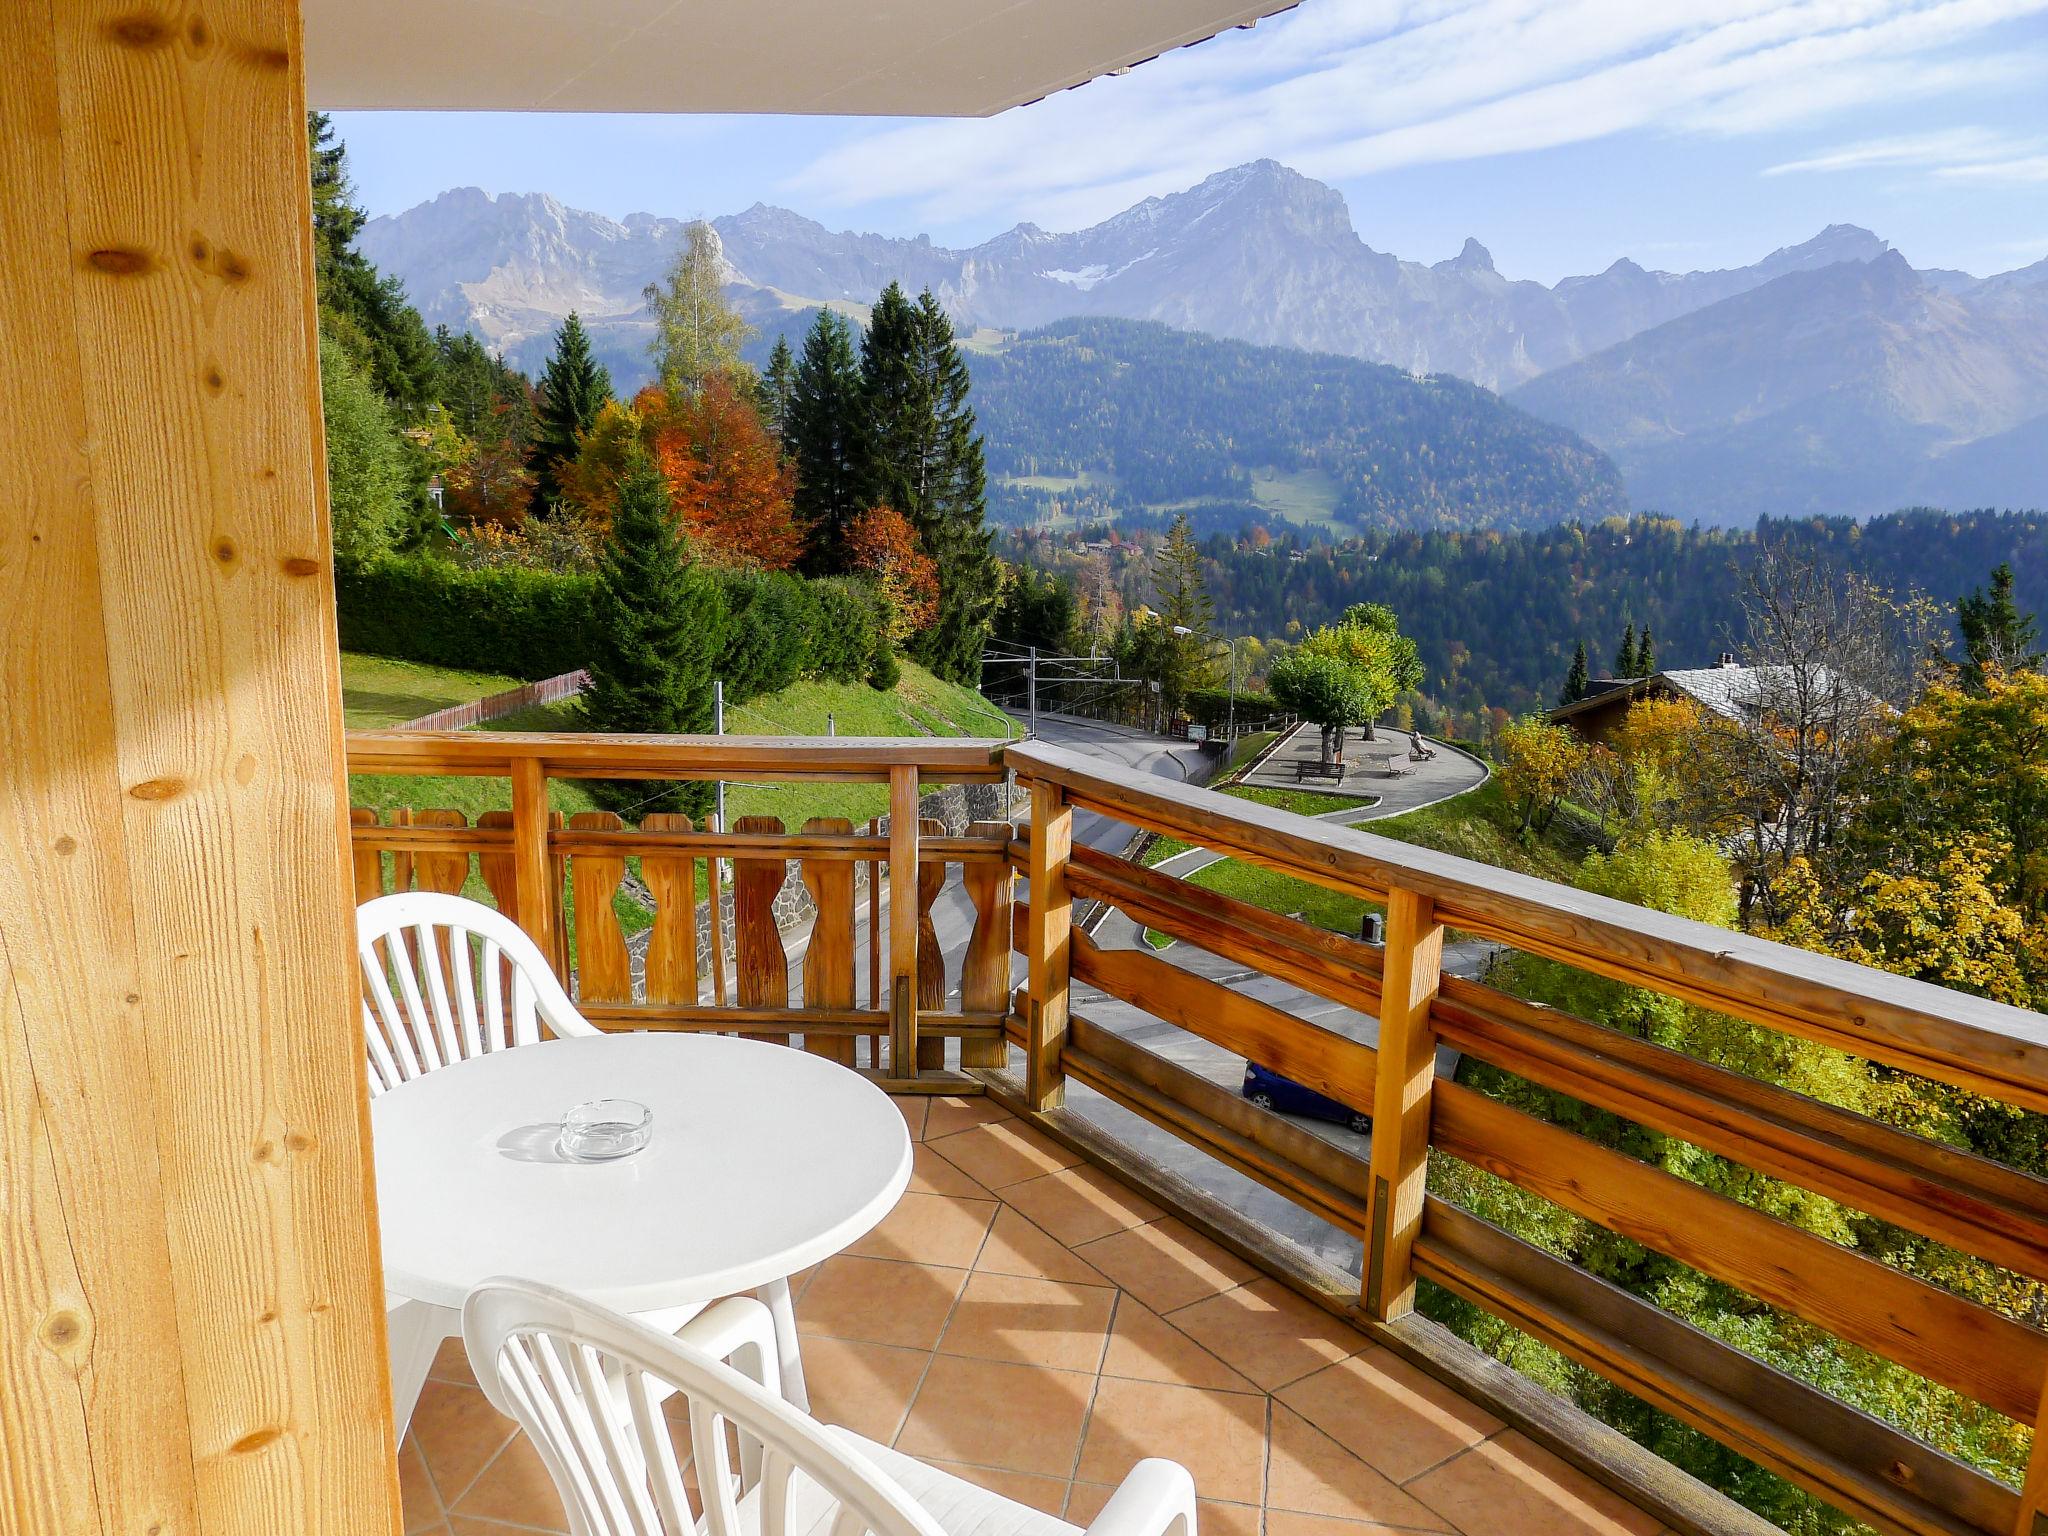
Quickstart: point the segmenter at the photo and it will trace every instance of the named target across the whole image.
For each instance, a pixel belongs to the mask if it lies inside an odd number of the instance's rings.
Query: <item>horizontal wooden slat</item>
[[[550,833],[549,851],[559,854],[587,853],[614,856],[651,852],[720,857],[777,856],[838,861],[861,861],[887,857],[887,837],[755,833],[659,832],[641,830],[597,831],[573,828]],[[367,821],[351,828],[352,841],[359,847],[390,849],[483,850],[511,846],[511,828],[402,826],[383,826]],[[971,837],[931,837],[920,840],[921,863],[1008,863],[1007,842]]]
[[[773,1009],[663,1004],[600,1004],[578,1005],[586,1018],[603,1029],[660,1031],[798,1033],[837,1038],[887,1033],[890,1017],[887,1009]],[[919,1013],[920,1029],[930,1034],[967,1039],[1002,1039],[1007,1021],[1006,1013]]]
[[[1374,1049],[1137,949],[1104,949],[1085,935],[1076,934],[1072,967],[1075,978],[1222,1048],[1271,1069],[1369,1115],[1373,1107]]]
[[[1673,1315],[1432,1196],[1425,1204],[1423,1230],[1414,1250],[1417,1272],[1609,1378],[1646,1403],[1697,1427],[1767,1468],[1880,1529],[1942,1536],[2011,1531],[2018,1503],[2012,1489],[1876,1419],[1682,1321]]]
[[[1431,1018],[1446,1042],[1500,1067],[1790,1182],[2009,1268],[2048,1279],[2048,1182],[1730,1070],[1471,982],[1446,977]]]
[[[1380,951],[1372,946],[1245,903],[1082,846],[1075,847],[1067,879],[1074,894],[1107,900],[1134,920],[1267,975],[1285,980],[1323,997],[1372,1012],[1377,1007]]]
[[[953,782],[995,782],[1004,776],[998,758],[1002,743],[993,740],[949,738],[702,736],[489,732],[350,731],[347,739],[351,773],[504,775],[514,760],[539,760],[553,777],[820,779],[839,781],[886,781],[892,768],[908,767],[925,777]]]
[[[1453,1083],[1438,1082],[1433,1096],[1432,1143],[1436,1148],[1809,1321],[2015,1419],[2031,1422],[2048,1370],[2048,1337],[1934,1286]]]
[[[1240,1096],[1076,1014],[1071,1018],[1068,1048],[1062,1052],[1062,1069],[1071,1077],[1205,1151],[1341,1229],[1362,1236],[1367,1221],[1365,1164],[1312,1134],[1246,1102]]]
[[[1009,748],[1004,758],[1023,780],[1056,784],[1076,806],[1180,836],[1256,864],[1375,900],[1395,884],[1432,899],[1438,917],[1451,927],[1823,1042],[1930,1077],[1974,1088],[2031,1108],[2048,1110],[2048,1017],[1748,935],[1669,915],[1502,869],[1158,778],[1093,757],[1032,741]]]

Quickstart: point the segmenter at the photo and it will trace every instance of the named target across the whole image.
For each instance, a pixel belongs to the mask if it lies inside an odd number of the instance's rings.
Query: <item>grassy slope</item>
[[[1365,807],[1374,803],[1374,797],[1322,793],[1244,784],[1219,786],[1221,793],[1276,808],[1310,816],[1347,809]],[[1189,849],[1191,845],[1161,834],[1148,846],[1142,858],[1143,865],[1154,866]]]
[[[436,710],[520,686],[518,678],[453,670],[376,656],[343,652],[341,656],[345,725],[355,730],[393,727]]]

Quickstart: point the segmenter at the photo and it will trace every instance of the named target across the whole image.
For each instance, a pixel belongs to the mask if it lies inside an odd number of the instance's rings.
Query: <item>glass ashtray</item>
[[[629,1156],[643,1149],[651,1138],[652,1112],[645,1104],[623,1099],[605,1099],[585,1102],[572,1107],[562,1117],[558,1146],[562,1156],[577,1162],[606,1162]]]

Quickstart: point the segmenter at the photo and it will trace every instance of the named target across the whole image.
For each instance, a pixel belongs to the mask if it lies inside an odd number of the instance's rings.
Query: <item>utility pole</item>
[[[1234,636],[1229,642],[1230,663],[1229,668],[1228,703],[1226,733],[1226,754],[1234,743],[1234,711],[1236,668],[1235,650],[1236,642]]]
[[[1034,645],[1029,647],[1027,697],[1028,738],[1035,739],[1038,734],[1038,708],[1037,699],[1038,677],[1038,648]]]
[[[716,680],[713,685],[714,695],[714,722],[716,734],[721,737],[725,734],[724,701],[722,680]],[[725,829],[725,782],[722,778],[716,782],[715,793],[717,826],[722,833]]]

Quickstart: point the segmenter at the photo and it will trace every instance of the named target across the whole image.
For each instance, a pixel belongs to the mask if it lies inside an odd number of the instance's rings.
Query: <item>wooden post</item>
[[[519,758],[512,763],[513,843],[517,919],[545,957],[557,955],[553,929],[558,893],[552,889],[552,868],[548,846],[549,817],[545,768],[538,758]],[[566,973],[558,977],[567,985]]]
[[[0,1384],[0,1525],[16,1531],[335,1536],[400,1529],[356,971],[333,581],[318,384],[300,23],[294,0],[211,0],[202,8],[46,0],[0,6],[0,491]]]
[[[908,1078],[916,1074],[919,902],[918,898],[919,854],[918,778],[915,767],[891,768],[889,895],[891,998],[891,1058],[889,1072]]]
[[[2048,1383],[2044,1383],[2040,1405],[2036,1413],[2034,1438],[2020,1493],[2012,1536],[2030,1536],[2035,1530],[2038,1517],[2048,1510]]]
[[[1370,1158],[1370,1226],[1364,1270],[1364,1306],[1374,1317],[1388,1321],[1413,1311],[1415,1288],[1411,1249],[1420,1226],[1425,1190],[1436,1041],[1429,1008],[1440,986],[1443,931],[1429,899],[1398,887],[1389,892]]]
[[[1029,847],[1028,997],[1026,1095],[1034,1111],[1044,1112],[1064,1103],[1064,1077],[1061,1059],[1068,1027],[1072,920],[1072,901],[1067,882],[1067,867],[1072,847],[1072,810],[1059,787],[1036,780],[1031,787],[1032,806]]]

